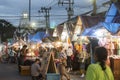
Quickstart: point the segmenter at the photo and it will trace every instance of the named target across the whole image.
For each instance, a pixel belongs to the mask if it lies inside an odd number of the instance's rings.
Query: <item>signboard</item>
[[[57,73],[57,71],[56,66],[54,62],[54,58],[52,54],[53,53],[47,52],[43,54],[43,59],[41,63],[41,68],[43,77],[46,77],[44,76],[48,73]]]

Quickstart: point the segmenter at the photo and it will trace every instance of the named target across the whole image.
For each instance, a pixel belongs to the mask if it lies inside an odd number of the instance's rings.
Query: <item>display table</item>
[[[114,76],[115,80],[120,80],[120,58],[112,58],[111,56],[110,61],[110,66]]]

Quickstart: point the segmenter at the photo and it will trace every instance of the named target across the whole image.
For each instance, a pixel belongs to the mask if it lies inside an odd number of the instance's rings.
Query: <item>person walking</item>
[[[8,55],[9,53],[9,58],[8,63],[15,63],[16,61],[15,55],[16,53],[13,49],[15,48],[11,47],[9,52]]]
[[[73,51],[71,47],[72,46],[69,46],[66,52],[67,56],[67,72],[71,71],[72,69],[72,63],[71,56],[73,55]]]
[[[61,78],[61,80],[63,80],[64,75],[65,76],[67,80],[70,80],[70,78],[67,73],[66,71],[67,61],[66,63],[67,57],[63,49],[60,50],[59,61],[59,70]]]
[[[106,63],[108,57],[108,53],[106,48],[102,47],[96,47],[95,50],[94,56],[96,63],[94,64],[90,64],[88,67],[86,74],[85,80],[114,80],[113,74],[110,68]]]

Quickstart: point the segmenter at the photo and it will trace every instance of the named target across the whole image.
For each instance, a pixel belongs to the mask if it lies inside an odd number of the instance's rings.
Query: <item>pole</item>
[[[71,15],[72,17],[74,12],[73,9],[74,0],[62,0],[64,1],[59,0],[58,4],[62,4],[63,7],[63,4],[67,4],[69,6],[66,8],[68,16],[68,20],[72,19],[71,18]]]
[[[74,0],[62,0],[64,1],[59,0],[58,4],[63,4],[61,5],[66,4],[69,6],[66,8],[68,17],[67,28],[68,36],[70,40],[70,42],[72,37],[71,30],[72,30],[70,26],[70,23],[71,15],[72,17],[74,12],[73,9]]]
[[[31,20],[31,0],[29,0],[29,23]]]
[[[70,27],[71,29],[70,24],[71,16],[73,16],[73,1],[71,0],[69,0],[68,4],[69,4],[67,11],[68,15],[68,24],[67,29],[70,40],[70,42],[72,37],[70,36],[72,36],[70,31],[71,31]]]
[[[48,11],[45,7],[45,13],[46,25],[46,32],[48,35],[48,27],[49,29],[48,20],[48,13],[47,15]]]
[[[49,11],[51,10],[51,7],[47,8],[46,7],[42,7],[41,9],[42,10],[40,11],[45,13],[46,25],[46,32],[48,35],[48,30],[50,27],[50,17],[49,13],[50,15]]]
[[[96,5],[96,0],[93,0],[93,14],[91,15],[96,15],[97,6]]]
[[[1,43],[1,33],[0,35],[0,45]]]
[[[72,9],[71,0],[69,0],[69,4],[68,11],[68,20],[70,20],[72,15]]]

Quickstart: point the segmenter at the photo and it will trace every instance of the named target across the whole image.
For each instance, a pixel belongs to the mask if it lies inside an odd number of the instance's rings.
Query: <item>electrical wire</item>
[[[73,7],[76,12],[76,13],[80,14],[80,10],[77,10],[83,8],[88,8],[92,7],[92,5],[86,6],[80,6],[80,4],[78,2],[77,5],[73,6]],[[0,16],[0,18],[3,18],[11,20],[20,20],[20,18],[23,16],[16,15],[18,16],[14,15],[16,16]],[[63,17],[68,15],[56,15],[53,14],[49,16],[52,16],[49,18],[56,19],[68,19],[66,18],[60,18],[63,16]],[[59,0],[55,1],[57,0],[53,0],[48,4],[47,5],[47,6],[51,6],[53,8],[56,8],[57,2]],[[45,16],[30,16],[33,18],[43,17]],[[97,7],[98,9],[104,6],[101,5]],[[107,16],[111,16],[112,17],[114,15],[105,15]],[[76,14],[73,16],[78,16]],[[63,11],[62,9],[61,12]],[[53,5],[51,5],[51,4],[52,4]],[[53,18],[53,16],[54,16],[54,17]],[[16,18],[17,18],[18,19],[16,19]]]
[[[58,1],[58,0],[54,0],[49,3],[47,6],[49,7],[49,6],[52,7],[55,6],[58,2],[55,2],[55,1]],[[51,4],[53,4],[51,5]],[[55,2],[55,3],[54,2]]]
[[[20,21],[21,16],[0,16],[1,19],[10,19],[13,20],[11,19],[15,20],[19,19]],[[55,18],[55,17],[59,19],[59,18],[63,17],[67,17],[67,15],[57,15],[53,14],[49,16],[52,16],[49,18]],[[30,16],[33,18],[43,17],[45,16]],[[116,17],[113,15],[105,15],[108,17]],[[73,16],[77,16],[79,15],[75,15]],[[103,15],[103,17],[104,17],[104,16]]]

